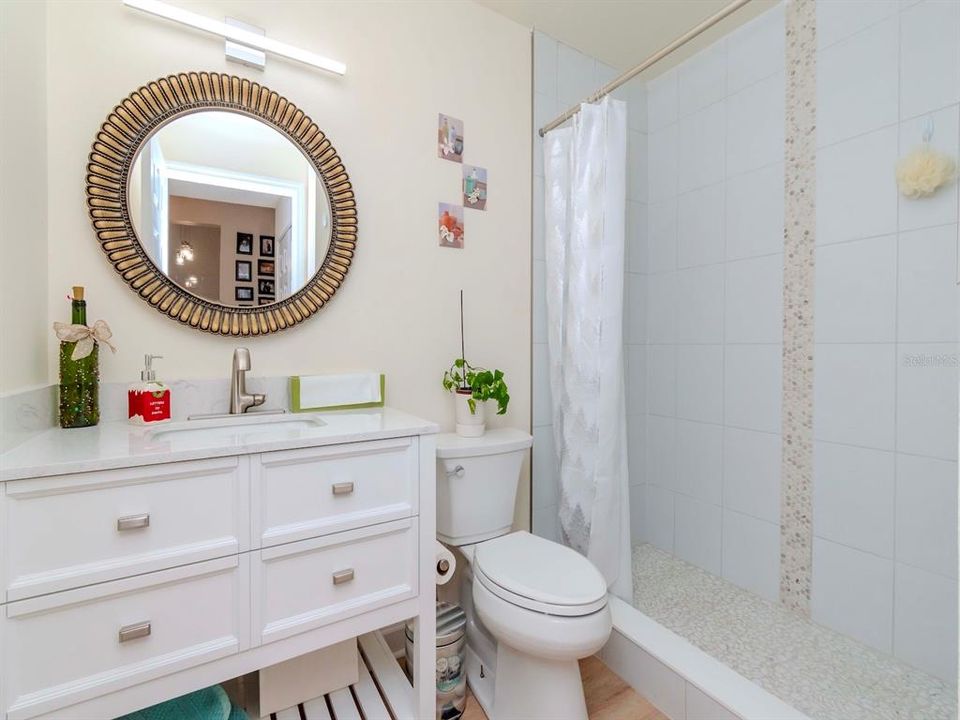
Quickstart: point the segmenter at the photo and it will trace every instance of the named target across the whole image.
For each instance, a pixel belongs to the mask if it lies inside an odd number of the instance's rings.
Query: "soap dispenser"
[[[144,368],[141,372],[141,381],[130,385],[128,392],[128,417],[130,422],[136,424],[151,424],[171,420],[171,392],[169,387],[156,380],[156,375],[151,362],[156,359],[162,359],[162,356],[146,354],[144,358]]]

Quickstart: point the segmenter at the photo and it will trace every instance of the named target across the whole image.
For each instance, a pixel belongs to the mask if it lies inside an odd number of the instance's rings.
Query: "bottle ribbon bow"
[[[68,324],[54,321],[53,327],[59,341],[76,342],[76,345],[71,355],[71,360],[78,360],[87,357],[92,352],[96,342],[105,343],[115,354],[116,348],[110,341],[112,331],[104,320],[97,320],[92,327],[79,324]]]

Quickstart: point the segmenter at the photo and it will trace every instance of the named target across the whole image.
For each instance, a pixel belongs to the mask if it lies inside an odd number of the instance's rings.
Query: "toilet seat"
[[[475,576],[486,589],[501,599],[515,606],[544,614],[568,617],[585,616],[603,609],[607,603],[607,586],[602,574],[584,557],[572,549],[521,530],[474,545],[473,567]]]

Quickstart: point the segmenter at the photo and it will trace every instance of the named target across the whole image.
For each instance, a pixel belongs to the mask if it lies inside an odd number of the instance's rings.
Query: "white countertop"
[[[0,482],[56,475],[219,457],[436,433],[440,430],[436,424],[391,408],[380,409],[296,414],[295,418],[319,418],[325,424],[307,428],[278,427],[258,434],[242,433],[214,438],[198,433],[194,436],[152,437],[152,430],[172,426],[168,424],[142,426],[121,422],[102,423],[96,427],[73,429],[52,429],[39,434],[0,456]],[[176,427],[190,427],[188,421],[175,423]]]

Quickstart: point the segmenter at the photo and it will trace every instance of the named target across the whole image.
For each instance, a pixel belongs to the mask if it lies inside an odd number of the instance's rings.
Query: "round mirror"
[[[171,318],[207,332],[235,336],[263,335],[301,323],[325,305],[343,283],[354,255],[357,239],[357,213],[352,185],[339,156],[320,128],[293,103],[258,83],[221,73],[180,73],[151,82],[130,94],[109,114],[96,136],[87,168],[87,205],[101,248],[117,272],[142,299]]]
[[[250,116],[222,110],[203,110],[179,116],[156,130],[138,150],[129,178],[127,199],[132,223],[142,246],[157,268],[178,286],[203,299],[228,306],[244,307],[263,306],[291,297],[313,278],[328,249],[330,226],[330,207],[320,176],[300,150],[279,131]]]

